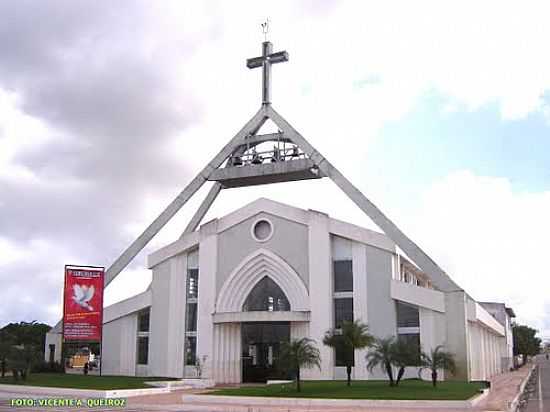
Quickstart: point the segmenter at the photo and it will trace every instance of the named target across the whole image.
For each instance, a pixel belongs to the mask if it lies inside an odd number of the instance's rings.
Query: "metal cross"
[[[271,94],[271,65],[277,63],[286,62],[289,58],[288,53],[284,51],[273,53],[273,46],[271,42],[267,41],[262,43],[262,56],[247,59],[247,67],[251,69],[259,67],[263,67],[262,84],[262,104],[266,105],[272,103],[270,102]]]

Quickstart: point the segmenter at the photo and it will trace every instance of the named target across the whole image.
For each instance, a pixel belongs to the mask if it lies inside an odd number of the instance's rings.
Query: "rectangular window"
[[[337,347],[336,346],[335,353],[335,366],[347,366],[348,361],[352,362],[351,363],[351,366],[355,366],[354,363],[354,351]]]
[[[396,302],[397,316],[397,328],[404,327],[419,327],[419,311],[417,307],[405,304],[400,302]]]
[[[198,296],[198,282],[199,270],[195,268],[193,269],[188,269],[187,282],[187,298],[197,298]]]
[[[187,336],[185,342],[185,364],[188,365],[195,365],[196,363],[196,339],[198,339],[194,336]]]
[[[416,361],[411,365],[409,366],[414,366],[415,362],[417,364],[420,359],[420,334],[399,334],[398,339],[405,342],[407,346],[411,347],[415,352],[417,356]]]
[[[353,291],[353,279],[352,260],[333,260],[334,284],[334,292],[349,292]]]
[[[147,365],[148,363],[148,336],[138,336],[138,350],[137,363],[140,365]]]
[[[335,307],[334,324],[336,329],[341,328],[343,321],[354,321],[353,314],[353,298],[339,298],[334,300],[334,309]]]
[[[138,313],[138,332],[149,332],[150,314],[150,310],[149,308],[145,310]]]
[[[186,332],[196,332],[197,330],[197,303],[188,303],[187,305],[186,322]]]
[[[353,298],[339,298],[334,300],[334,306],[335,310],[334,315],[334,324],[336,329],[341,328],[344,321],[354,321],[353,312]],[[346,366],[349,360],[353,366],[354,364],[354,351],[336,347],[335,352],[335,366]]]

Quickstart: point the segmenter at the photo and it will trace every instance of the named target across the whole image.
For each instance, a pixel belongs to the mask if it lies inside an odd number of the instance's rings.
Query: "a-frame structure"
[[[289,61],[287,51],[272,53],[272,42],[266,41],[262,45],[262,55],[247,60],[247,67],[252,68],[262,67],[262,103],[260,109],[166,208],[120,256],[106,271],[105,286],[110,283],[208,180],[215,183],[185,229],[184,234],[195,230],[222,189],[299,180],[329,178],[421,269],[429,275],[434,286],[444,292],[457,292],[462,290],[424,251],[409,238],[344,176],[273,108],[271,102],[271,64]],[[269,118],[279,129],[277,133],[258,134],[260,129]],[[270,142],[274,144],[273,150],[266,152],[257,151],[257,146]],[[60,321],[54,329],[60,332]]]

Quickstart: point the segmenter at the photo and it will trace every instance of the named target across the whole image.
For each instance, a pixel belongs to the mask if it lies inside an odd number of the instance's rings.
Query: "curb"
[[[98,390],[75,389],[71,388],[48,387],[30,386],[18,385],[0,384],[0,391],[3,391],[25,395],[70,396],[86,398],[102,398],[106,399],[113,398],[130,397],[146,395],[162,394],[171,392],[170,388],[152,388],[130,389]]]
[[[250,407],[283,407],[290,408],[335,407],[341,408],[374,407],[416,408],[423,409],[441,408],[472,409],[488,396],[489,390],[484,390],[483,393],[466,400],[392,400],[354,399],[330,399],[308,398],[287,398],[232,396],[204,395],[197,395],[187,394],[182,396],[182,400],[185,405],[192,405],[196,406],[209,405],[226,405]]]
[[[525,389],[525,387],[531,376],[537,365],[536,364],[531,367],[531,368],[529,372],[520,384],[518,388],[518,393],[510,403],[508,410],[510,412],[516,412],[518,408],[520,399]]]

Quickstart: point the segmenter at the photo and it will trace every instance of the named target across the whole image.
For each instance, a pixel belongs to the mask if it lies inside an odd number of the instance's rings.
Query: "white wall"
[[[50,350],[49,345],[51,344],[55,345],[54,356],[54,362],[61,362],[62,337],[62,334],[58,333],[54,333],[48,332],[46,335],[45,347],[44,360],[49,362],[50,358]]]
[[[332,349],[322,344],[324,332],[333,326],[333,290],[331,272],[331,247],[328,229],[328,215],[312,211],[308,214],[310,218],[308,235],[310,283],[309,288],[311,315],[309,329],[311,338],[318,342],[322,364],[321,371],[313,369],[308,372],[308,377],[312,379],[333,379],[334,354]]]
[[[102,358],[102,374],[109,375],[114,375],[133,376],[136,372],[137,327],[137,314],[133,313],[128,315],[107,323],[103,325]]]
[[[197,357],[202,361],[204,358],[202,377],[211,379],[215,375],[212,369],[214,336],[214,327],[212,315],[215,311],[216,291],[217,290],[216,279],[218,251],[218,239],[216,227],[217,221],[213,221],[202,226],[200,230],[199,263],[198,302],[197,325]]]
[[[149,361],[149,376],[182,377],[184,357],[183,352],[184,338],[185,306],[186,258],[185,253],[171,258],[154,267],[151,290],[152,296],[152,304],[150,316],[150,331],[149,340],[150,344]]]

